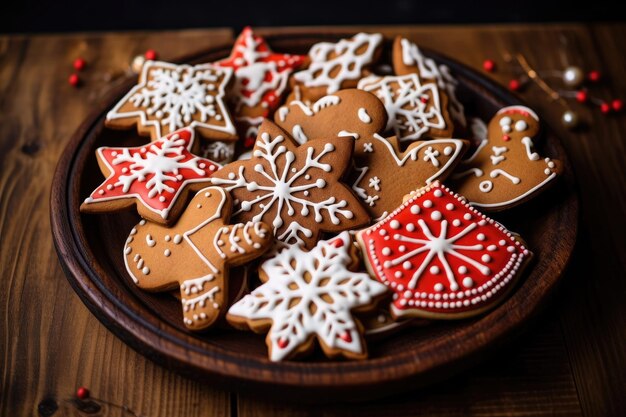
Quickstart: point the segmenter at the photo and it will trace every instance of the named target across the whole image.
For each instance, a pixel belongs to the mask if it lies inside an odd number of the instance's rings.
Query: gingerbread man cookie
[[[532,255],[523,242],[498,223],[475,210],[464,199],[438,183],[434,183],[410,195],[407,200],[382,221],[357,234],[367,268],[371,275],[394,292],[391,310],[395,317],[407,316],[444,319],[463,318],[478,314],[492,307],[510,291]]]
[[[136,125],[140,134],[149,136],[154,140],[186,126],[194,128],[200,136],[208,139],[237,140],[237,135],[229,111],[224,103],[225,90],[232,77],[232,68],[222,68],[207,64],[193,66],[154,61],[148,61],[143,66],[138,82],[106,116],[105,125],[112,128],[127,129]]]
[[[500,109],[489,124],[487,138],[482,140],[475,152],[458,166],[456,171],[451,177],[450,186],[468,199],[471,204],[485,210],[498,211],[506,209],[528,200],[553,183],[563,169],[559,161],[541,157],[534,148],[534,140],[540,129],[538,116],[529,108],[522,106],[511,106]]]
[[[358,84],[358,88],[373,93],[382,101],[388,114],[387,131],[393,131],[399,141],[412,141],[422,138],[449,138],[454,129],[447,110],[447,97],[440,94],[437,84],[429,83],[423,84],[416,73],[400,76],[386,76],[382,77],[374,75],[361,79]]]
[[[175,225],[170,228],[143,220],[131,231],[124,248],[124,257],[127,270],[134,282],[142,289],[159,292],[179,288],[181,296],[185,326],[191,330],[202,330],[212,325],[227,310],[228,290],[228,267],[243,264],[259,256],[271,246],[272,238],[270,227],[261,222],[228,224],[232,205],[230,195],[220,187],[208,187],[198,192]]]
[[[396,75],[401,75],[417,74],[420,80],[424,83],[435,83],[441,92],[444,92],[447,97],[448,107],[451,116],[455,123],[462,127],[466,127],[467,123],[463,104],[458,100],[456,90],[459,82],[452,75],[449,68],[445,65],[436,63],[433,59],[425,57],[417,45],[398,35],[394,41],[392,55],[393,68]]]
[[[398,142],[395,137],[386,138],[374,133],[369,139],[363,139],[357,142],[354,160],[355,164],[354,170],[351,176],[353,180],[353,189],[362,200],[370,215],[376,220],[384,218],[400,204],[404,195],[435,180],[443,180],[449,176],[457,165],[468,146],[468,141],[456,139],[439,139],[424,141],[418,141],[411,143],[405,151],[401,152]]]
[[[227,320],[234,326],[245,329],[249,328],[256,332],[267,332],[266,342],[271,361],[279,361],[306,354],[314,348],[316,338],[327,357],[341,356],[354,359],[367,358],[367,351],[363,336],[363,327],[352,315],[353,311],[373,308],[377,299],[386,293],[387,288],[364,273],[352,271],[349,266],[354,260],[351,254],[352,240],[348,232],[344,232],[329,241],[320,241],[310,252],[293,245],[261,264],[259,273],[263,284],[232,306],[228,311]]]
[[[360,33],[349,39],[343,39],[336,43],[323,42],[313,45],[309,51],[310,63],[309,67],[305,70],[295,73],[292,78],[293,90],[287,101],[299,100],[308,103],[313,102],[324,96],[331,94],[343,89],[356,87],[359,79],[366,75],[368,69],[379,57],[382,47],[383,38],[381,34],[372,34]]]
[[[243,221],[264,221],[272,226],[273,233],[279,241],[291,244],[300,244],[307,248],[313,248],[321,231],[336,232],[356,228],[369,223],[369,217],[350,188],[340,181],[351,161],[354,140],[350,138],[333,138],[313,140],[298,146],[290,136],[267,119],[260,127],[260,132],[250,159],[233,162],[225,166],[212,177],[211,182],[227,189],[236,200],[235,219]]]
[[[356,139],[363,137],[370,137],[375,133],[379,132],[386,126],[387,115],[384,107],[378,98],[372,94],[358,89],[347,89],[322,97],[310,106],[299,100],[292,101],[287,105],[280,107],[274,115],[275,122],[282,128],[291,133],[294,139],[301,144],[308,140],[334,136],[343,137],[352,137]]]
[[[138,147],[100,147],[96,152],[99,167],[107,179],[86,198],[80,208],[82,212],[106,212],[123,210],[136,205],[140,216],[158,223],[169,224],[175,221],[185,205],[188,193],[210,185],[209,177],[221,166],[212,161],[198,157],[191,152],[197,148],[193,129],[185,128],[172,133],[152,143]]]

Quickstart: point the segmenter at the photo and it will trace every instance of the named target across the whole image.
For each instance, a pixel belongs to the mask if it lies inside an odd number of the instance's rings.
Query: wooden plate
[[[540,198],[494,217],[512,230],[521,233],[536,256],[534,262],[521,280],[517,291],[491,312],[475,319],[410,327],[369,344],[371,358],[364,361],[328,361],[319,355],[308,360],[272,363],[268,360],[263,336],[222,327],[203,334],[191,334],[183,327],[179,303],[168,294],[151,294],[136,289],[125,271],[122,250],[127,233],[138,220],[137,215],[131,212],[106,215],[84,215],[79,212],[80,203],[104,179],[97,166],[94,152],[97,147],[107,145],[137,146],[147,140],[136,136],[135,130],[117,131],[104,128],[104,115],[137,80],[130,78],[113,91],[81,126],[72,138],[58,165],[53,182],[51,201],[51,218],[54,241],[69,282],[89,309],[112,331],[125,342],[154,361],[183,373],[211,381],[217,388],[239,390],[278,397],[314,401],[330,401],[334,399],[369,399],[440,380],[470,365],[491,349],[520,331],[546,300],[563,272],[575,244],[578,216],[578,203],[572,171],[561,143],[546,126],[540,150],[546,155],[563,161],[565,170],[562,180]],[[455,61],[427,52],[432,57],[450,67],[460,83],[459,93],[470,112],[487,120],[502,106],[522,103],[505,89]],[[309,34],[267,37],[274,50],[304,54],[313,43],[325,40],[336,40],[346,34],[324,35]],[[181,61],[193,63],[210,62],[229,55],[230,47],[209,50]]]

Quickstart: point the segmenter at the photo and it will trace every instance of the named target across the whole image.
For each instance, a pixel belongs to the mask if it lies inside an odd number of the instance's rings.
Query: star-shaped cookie
[[[211,184],[209,178],[220,166],[212,161],[198,157],[192,153],[195,148],[194,131],[188,127],[172,133],[152,143],[137,147],[102,147],[97,149],[96,154],[100,169],[107,178],[84,201],[80,209],[84,212],[108,212],[126,209],[136,205],[140,216],[158,223],[169,224],[176,220],[185,204],[187,193]]]
[[[198,134],[207,139],[236,140],[237,136],[229,111],[224,103],[225,90],[232,77],[232,68],[222,68],[207,64],[193,66],[179,65],[157,61],[147,61],[142,68],[138,82],[106,116],[105,123],[106,127],[125,129],[135,126],[140,134],[149,136],[154,140],[186,126],[195,128]]]
[[[232,91],[232,96],[235,106],[234,114],[236,119],[267,117],[278,107],[282,96],[288,86],[288,80],[293,71],[305,64],[307,60],[307,56],[274,53],[263,38],[254,34],[250,27],[246,27],[236,40],[230,56],[226,59],[215,62],[215,66],[234,69],[235,82]]]
[[[509,106],[498,111],[489,124],[488,137],[483,139],[474,153],[460,164],[451,177],[450,186],[466,198],[473,205],[487,211],[499,211],[512,207],[530,199],[556,181],[563,167],[558,160],[539,156],[534,147],[534,141],[540,130],[539,119],[535,112],[525,106]]]
[[[191,330],[202,330],[212,325],[228,309],[228,267],[244,264],[264,253],[273,241],[269,226],[261,222],[229,224],[232,205],[231,198],[225,190],[219,187],[207,187],[196,194],[179,219],[171,228],[143,220],[132,229],[124,247],[124,259],[127,270],[133,280],[140,288],[155,292],[168,291],[178,288],[180,292],[185,326]]]
[[[250,159],[230,163],[214,174],[211,180],[213,184],[225,187],[233,196],[236,201],[235,219],[242,221],[263,221],[270,225],[277,239],[285,243],[302,245],[307,248],[312,248],[322,231],[335,232],[356,228],[369,223],[369,216],[349,187],[340,181],[350,164],[353,148],[353,139],[332,137],[310,141],[300,146],[285,132],[267,119],[262,125]]]
[[[387,291],[385,286],[374,280],[364,273],[354,272],[349,269],[352,259],[350,252],[352,241],[348,232],[344,232],[329,241],[320,241],[310,252],[293,245],[260,265],[260,275],[263,284],[232,306],[228,312],[227,319],[232,325],[245,329],[250,328],[257,332],[268,332],[266,339],[270,359],[275,362],[311,352],[317,339],[325,353],[330,357],[341,356],[356,359],[368,357],[363,337],[363,326],[351,315],[354,310],[372,308],[376,300]]]

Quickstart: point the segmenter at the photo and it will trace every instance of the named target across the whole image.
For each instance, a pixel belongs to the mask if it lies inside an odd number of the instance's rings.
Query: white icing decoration
[[[367,112],[368,111],[364,108],[359,108],[357,113],[359,118],[361,121],[362,122],[366,124],[370,124],[372,121],[372,119]]]
[[[500,175],[504,176],[508,179],[514,184],[516,185],[520,183],[521,181],[519,178],[512,175],[501,169],[496,169],[492,171],[491,170],[490,177],[492,178],[496,178]]]
[[[346,267],[353,262],[348,250],[352,244],[348,232],[344,232],[330,241],[321,241],[308,253],[295,246],[288,247],[274,257],[263,263],[260,267],[270,279],[232,306],[229,310],[229,315],[250,320],[271,320],[273,324],[269,331],[267,340],[270,344],[270,359],[275,362],[285,359],[314,334],[328,347],[358,354],[363,352],[358,328],[351,315],[351,310],[355,308],[370,305],[376,297],[386,292],[386,286],[372,279],[367,274],[349,271]],[[342,245],[338,248],[332,243],[337,240],[342,240]],[[332,302],[327,302],[324,297],[330,297]]]
[[[357,139],[359,138],[359,134],[355,132],[349,132],[346,130],[341,130],[338,134],[337,132],[337,136],[341,138],[351,137],[355,139]]]
[[[326,94],[331,94],[341,89],[343,82],[361,78],[364,66],[372,62],[375,52],[382,41],[382,35],[360,33],[349,39],[343,39],[336,43],[323,42],[313,45],[309,52],[311,63],[307,69],[294,74],[294,78],[308,87],[326,87]],[[340,71],[331,77],[330,73],[335,71],[338,66]],[[366,45],[365,49],[360,55],[355,53]],[[331,53],[337,54],[334,58],[328,58]]]
[[[149,233],[148,235],[147,233],[146,238],[146,242],[149,247],[154,247],[156,244],[156,242]]]
[[[526,136],[522,138],[521,142],[525,147],[528,159],[533,161],[541,159],[537,152],[532,152],[533,147],[534,145],[531,138]]]
[[[292,128],[292,136],[294,139],[298,144],[302,144],[308,141],[308,138],[299,124],[295,124]]]

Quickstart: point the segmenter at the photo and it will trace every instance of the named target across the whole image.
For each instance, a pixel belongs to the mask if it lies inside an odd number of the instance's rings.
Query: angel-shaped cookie
[[[143,220],[132,229],[124,247],[124,257],[127,270],[133,280],[140,288],[151,291],[169,291],[179,287],[185,326],[191,330],[202,330],[212,325],[228,308],[228,266],[241,265],[263,254],[272,243],[272,234],[268,225],[259,222],[228,224],[233,204],[228,192],[219,187],[208,187],[198,192],[175,225],[168,227]]]
[[[499,110],[489,124],[487,138],[482,140],[474,154],[460,164],[449,182],[451,188],[467,198],[472,205],[490,211],[500,211],[516,205],[528,200],[554,182],[563,168],[558,160],[539,156],[534,147],[534,139],[540,131],[539,117],[529,108],[522,106],[510,106]]]

